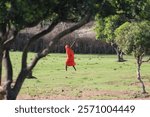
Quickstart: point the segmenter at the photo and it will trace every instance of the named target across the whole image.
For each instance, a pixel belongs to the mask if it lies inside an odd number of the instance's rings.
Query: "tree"
[[[141,78],[141,66],[143,62],[147,62],[150,61],[150,57],[148,60],[144,61],[143,58],[145,54],[150,48],[150,22],[148,21],[143,21],[139,22],[127,22],[122,25],[118,28],[117,28],[115,32],[116,38],[116,42],[123,51],[128,54],[133,54],[136,60],[137,66],[137,78],[140,82],[142,85],[143,94],[144,93],[146,93],[146,91],[144,83]]]
[[[52,0],[48,1],[38,0],[14,0],[16,1],[8,0],[1,0],[0,3],[0,77],[1,77],[2,63],[2,58],[4,58],[5,67],[6,75],[5,80],[6,78],[6,84],[4,84],[2,92],[6,94],[6,99],[16,99],[28,73],[30,73],[34,67],[35,67],[39,60],[47,55],[54,44],[56,44],[61,38],[62,37],[70,33],[79,28],[88,22],[93,14],[96,7],[97,7],[96,4],[101,4],[102,0],[97,2],[97,0]],[[10,52],[9,47],[16,38],[17,35],[19,31],[28,27],[33,27],[39,24],[44,21],[50,21],[49,26],[37,34],[31,37],[28,42],[25,46],[22,55],[21,67],[20,72],[17,77],[14,85],[12,85],[13,77],[13,70],[9,53]],[[52,31],[59,22],[75,22],[76,24],[71,27],[68,28],[56,35],[49,44],[49,46],[43,50],[44,51],[38,53],[30,64],[27,64],[28,50],[31,44],[33,43],[41,37]]]
[[[122,51],[115,42],[115,36],[114,32],[116,28],[117,28],[125,22],[125,18],[124,20],[123,16],[116,15],[112,15],[104,18],[102,18],[98,15],[96,18],[96,25],[95,29],[96,33],[96,38],[98,39],[105,40],[107,43],[111,44],[111,45],[114,49],[116,51],[118,60],[116,61],[121,62],[125,61],[124,60],[123,57],[123,53]]]
[[[117,54],[118,58],[119,63],[120,62],[124,61],[123,58],[123,54],[121,50],[115,42],[115,37],[114,30],[124,23],[124,22],[129,21],[135,21],[144,20],[142,19],[148,20],[150,16],[150,0],[104,0],[106,1],[104,5],[103,4],[103,9],[107,9],[105,10],[101,10],[97,12],[96,19],[96,28],[95,28],[97,39],[105,40],[106,42],[111,44],[115,50]]]
[[[149,12],[150,8],[149,10],[150,1],[148,0],[110,0],[110,3],[113,4],[114,8],[115,6],[115,10],[117,14],[121,14],[127,17],[129,19],[127,20],[133,19],[135,20],[144,19],[148,20],[149,18]]]

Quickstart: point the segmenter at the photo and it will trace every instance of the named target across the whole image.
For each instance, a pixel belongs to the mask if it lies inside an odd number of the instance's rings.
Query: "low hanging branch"
[[[85,16],[80,22],[69,28],[61,32],[52,39],[52,41],[50,41],[49,46],[40,53],[37,54],[31,63],[28,67],[27,69],[30,71],[33,69],[39,60],[40,59],[46,56],[49,52],[52,46],[56,44],[62,37],[70,33],[84,25],[89,22],[91,15],[92,14],[89,14]]]
[[[29,70],[27,70],[27,58],[28,50],[31,44],[37,40],[41,37],[53,30],[54,28],[58,23],[57,19],[56,21],[55,21],[45,30],[32,37],[29,41],[25,47],[23,51],[22,58],[22,64],[20,72],[18,76],[15,84],[13,88],[12,86],[13,97],[12,95],[11,99],[16,99],[17,96],[19,92],[26,77],[29,72]]]
[[[54,28],[59,22],[58,20],[54,20],[56,21],[52,22],[50,26],[46,29],[41,32],[30,38],[28,42],[23,51],[22,60],[22,71],[25,67],[26,70],[27,64],[27,56],[28,50],[31,44],[37,40],[41,37],[47,34],[53,30]]]

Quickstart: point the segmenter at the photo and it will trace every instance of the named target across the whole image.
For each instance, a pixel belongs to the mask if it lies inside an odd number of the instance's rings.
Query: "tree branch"
[[[29,64],[27,68],[29,71],[33,69],[39,60],[44,57],[48,54],[52,46],[56,44],[62,37],[68,34],[81,27],[87,23],[89,22],[91,15],[90,13],[86,15],[80,22],[69,28],[61,32],[53,38],[51,42],[50,41],[49,46],[40,53],[38,53],[30,64],[30,66]]]
[[[11,43],[15,40],[18,33],[18,31],[16,30],[14,31],[13,32],[13,33],[11,37],[5,41],[3,45],[5,49],[6,48],[9,47]]]
[[[54,37],[49,45],[50,48],[52,46],[50,45],[55,45],[62,37],[68,34],[81,27],[87,23],[89,22],[91,15],[89,12],[80,22],[69,28],[63,31]]]
[[[52,31],[57,24],[58,24],[58,20],[55,20],[55,21],[51,23],[51,24],[48,28],[37,34],[30,38],[23,51],[22,60],[22,69],[26,68],[24,69],[26,69],[27,65],[27,57],[28,49],[32,43],[39,39],[41,37],[45,35],[46,34],[47,34]]]
[[[29,71],[28,69],[27,71],[27,59],[28,49],[32,43],[39,39],[41,37],[53,30],[54,28],[58,23],[58,21],[53,22],[46,30],[45,30],[39,33],[32,37],[26,45],[23,52],[22,57],[22,65],[21,70],[18,76],[15,84],[12,90],[13,94],[13,97],[11,98],[16,99],[17,96],[19,92],[26,77]]]
[[[150,60],[150,56],[147,60],[141,62],[149,62]]]
[[[43,36],[52,30],[53,30],[53,28],[59,23],[57,22],[53,23],[53,25],[51,24],[48,29],[43,32],[43,31],[40,33],[36,35],[31,38],[26,46],[25,46],[22,57],[22,67],[20,72],[18,76],[15,84],[12,90],[13,90],[13,95],[14,93],[13,99],[16,99],[16,97],[18,94],[21,88],[27,74],[27,73],[33,69],[39,60],[40,59],[48,54],[49,51],[52,46],[53,45],[57,43],[59,39],[69,33],[70,33],[79,28],[85,24],[89,21],[91,15],[89,13],[86,17],[77,24],[70,28],[65,30],[57,35],[49,44],[49,45],[50,46],[45,49],[35,57],[29,66],[25,66],[27,65],[27,57],[28,49],[32,42],[36,41],[37,40],[41,37]]]

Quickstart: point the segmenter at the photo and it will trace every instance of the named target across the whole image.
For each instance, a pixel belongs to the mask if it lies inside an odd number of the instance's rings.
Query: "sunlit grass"
[[[131,56],[125,56],[126,62],[116,62],[116,56],[114,55],[90,55],[76,54],[75,58],[77,71],[76,71],[71,67],[68,68],[68,71],[65,71],[65,63],[66,55],[64,54],[49,54],[48,56],[39,61],[39,62],[33,71],[33,75],[38,79],[26,79],[21,90],[20,95],[29,95],[34,97],[39,96],[46,97],[53,96],[57,97],[57,95],[72,97],[73,99],[77,99],[83,96],[84,92],[89,91],[89,93],[92,91],[109,91],[113,93],[114,91],[123,92],[136,92],[141,91],[141,87],[136,78],[136,66],[135,59]],[[21,57],[21,53],[19,52],[12,52],[11,54],[11,58],[13,66],[14,72],[14,79],[16,78],[18,74],[20,69]],[[105,99],[103,98],[110,99],[132,99],[132,95],[127,93],[127,95],[121,95],[123,94],[118,95],[117,93],[113,95],[101,95],[101,94],[90,96],[84,99]],[[150,64],[146,63],[142,65],[142,75],[143,79],[146,84],[146,88],[149,93],[150,91],[150,87],[148,86],[150,83],[150,71],[149,73]],[[29,61],[33,60],[31,59],[34,55],[34,53],[30,53],[28,61]]]

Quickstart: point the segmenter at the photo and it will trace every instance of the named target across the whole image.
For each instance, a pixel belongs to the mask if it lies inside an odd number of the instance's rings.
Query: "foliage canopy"
[[[150,47],[150,22],[148,21],[142,21],[140,22],[127,22],[122,25],[117,29],[116,30],[115,32],[116,36],[116,42],[123,51],[127,53],[132,53],[132,51],[135,56],[136,57],[145,53]]]

